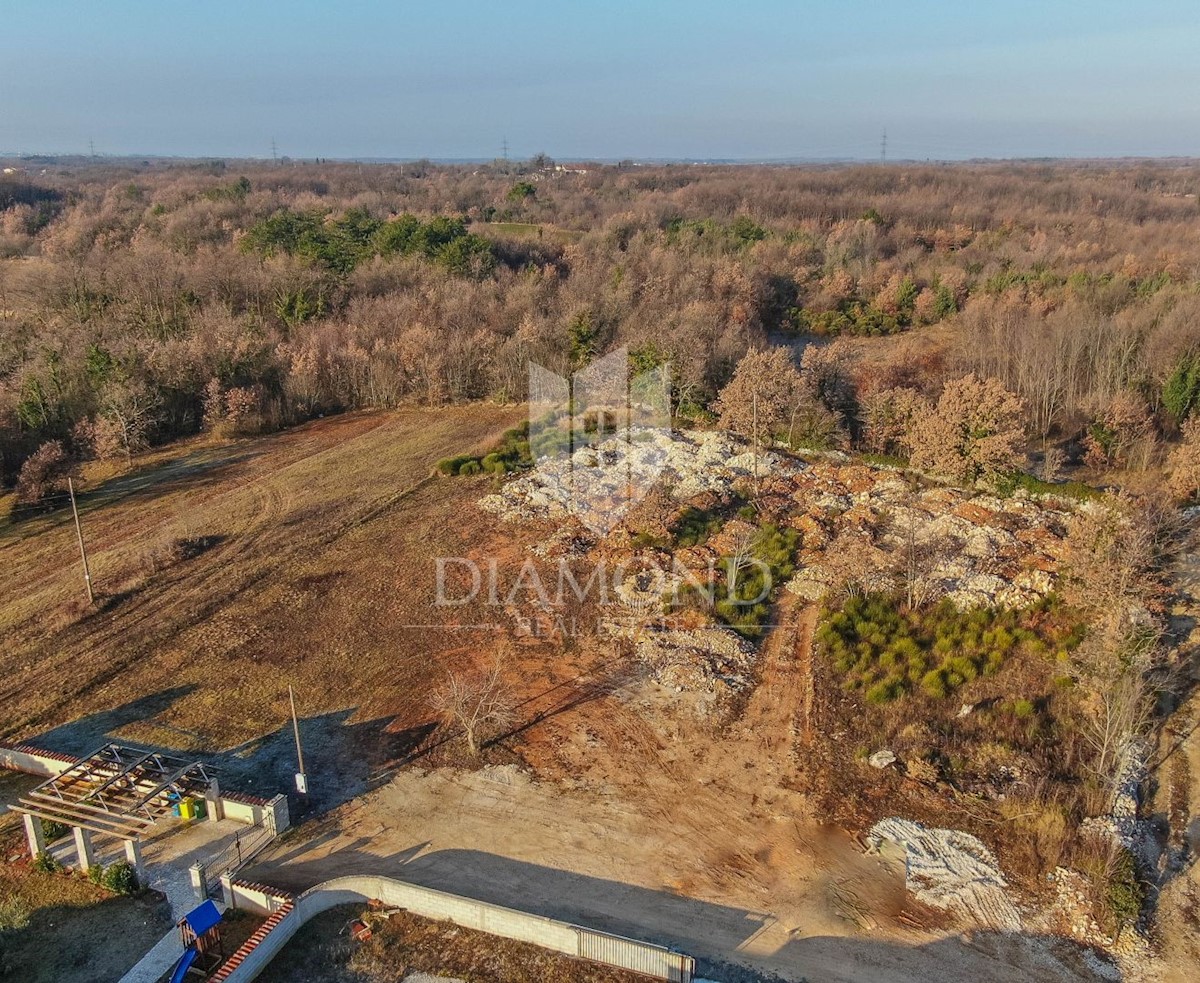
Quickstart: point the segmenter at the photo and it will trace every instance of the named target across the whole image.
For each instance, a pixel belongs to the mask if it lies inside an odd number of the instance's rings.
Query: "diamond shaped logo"
[[[542,480],[554,489],[569,513],[594,533],[607,536],[630,508],[653,488],[667,462],[662,438],[670,434],[670,364],[630,376],[628,349],[621,347],[566,378],[532,362],[529,366],[529,445]]]

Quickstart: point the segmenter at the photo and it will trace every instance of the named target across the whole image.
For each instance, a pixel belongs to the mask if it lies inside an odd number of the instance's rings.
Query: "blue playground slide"
[[[195,961],[198,955],[197,951],[194,947],[190,947],[185,950],[183,955],[177,964],[170,978],[170,983],[182,983],[189,969]]]

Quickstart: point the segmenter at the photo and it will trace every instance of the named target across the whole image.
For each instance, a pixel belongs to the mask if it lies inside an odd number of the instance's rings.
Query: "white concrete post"
[[[46,842],[40,818],[24,813],[23,818],[31,858],[35,858],[46,850]]]
[[[207,816],[209,820],[215,822],[224,818],[223,804],[220,793],[219,779],[213,778],[209,788],[205,796]]]
[[[79,868],[85,875],[94,864],[94,859],[90,831],[80,826],[72,827]]]
[[[139,886],[144,889],[147,885],[140,843],[137,839],[128,839],[123,842],[126,860],[134,869]]]
[[[233,890],[232,877],[229,873],[221,874],[220,880],[222,891],[223,900],[226,907],[232,909],[237,907],[236,900]]]
[[[208,895],[208,891],[205,865],[202,863],[195,863],[189,869],[191,884],[194,895],[198,901],[203,901],[207,899]]]

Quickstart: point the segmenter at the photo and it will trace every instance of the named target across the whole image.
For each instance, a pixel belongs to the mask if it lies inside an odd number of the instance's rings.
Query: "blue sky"
[[[167,0],[0,0],[0,151],[79,153],[94,141],[97,152],[267,157],[274,137],[280,153],[306,157],[492,157],[506,136],[514,157],[543,150],[556,157],[877,157],[884,128],[892,157],[1200,155],[1200,5],[1194,0],[1128,2],[867,0],[718,3],[702,0],[554,3],[256,0],[174,3]]]

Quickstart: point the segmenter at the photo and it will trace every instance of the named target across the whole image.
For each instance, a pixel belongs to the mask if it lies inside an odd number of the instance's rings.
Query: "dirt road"
[[[759,683],[737,720],[727,731],[701,739],[661,707],[672,695],[641,684],[608,698],[601,712],[557,715],[543,725],[539,743],[556,747],[562,764],[575,767],[575,775],[540,783],[513,765],[472,772],[402,770],[388,785],[339,809],[315,828],[299,829],[262,858],[245,876],[297,889],[349,871],[388,873],[417,883],[676,947],[699,957],[702,971],[722,980],[887,980],[927,983],[932,974],[954,979],[1009,980],[1087,979],[1055,959],[1044,941],[977,935],[971,941],[908,930],[894,919],[904,905],[903,872],[862,855],[845,833],[812,823],[802,796],[786,787],[804,722],[806,657],[816,613],[789,600],[764,646]]]

